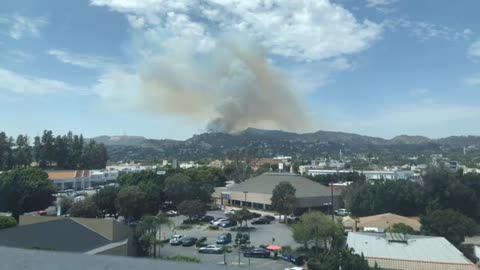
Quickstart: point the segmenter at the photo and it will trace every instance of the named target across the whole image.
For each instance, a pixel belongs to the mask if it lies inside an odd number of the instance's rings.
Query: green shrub
[[[201,262],[201,260],[197,258],[193,257],[184,256],[180,255],[175,255],[177,256],[168,257],[164,258],[167,260],[179,262],[199,263]]]
[[[233,250],[232,246],[228,245],[230,246],[223,246],[223,250],[228,253],[231,253]]]
[[[219,227],[218,226],[210,225],[208,228],[211,230],[219,230]]]
[[[0,229],[7,229],[5,228],[15,227],[17,224],[16,220],[12,217],[4,216],[0,216]]]
[[[176,228],[176,229],[181,230],[187,230],[192,228],[192,225],[188,224],[180,224],[182,225],[178,225]]]

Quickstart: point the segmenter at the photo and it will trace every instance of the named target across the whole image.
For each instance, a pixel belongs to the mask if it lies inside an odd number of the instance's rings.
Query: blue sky
[[[179,1],[157,0],[112,0],[70,1],[48,0],[5,0],[0,7],[0,129],[14,136],[23,132],[33,137],[47,128],[61,134],[71,130],[89,137],[101,135],[139,135],[151,138],[183,139],[205,131],[209,121],[219,118],[234,131],[250,126],[305,131],[323,130],[342,131],[389,138],[401,134],[441,137],[452,135],[480,135],[480,20],[477,12],[480,8],[480,1],[466,0],[460,4],[441,0],[339,0],[335,1],[321,0],[285,1],[275,0],[185,0]]]

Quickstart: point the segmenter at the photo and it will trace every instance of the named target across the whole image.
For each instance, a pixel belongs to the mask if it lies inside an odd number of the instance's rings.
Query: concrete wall
[[[21,226],[35,224],[52,221],[55,220],[63,219],[65,217],[49,216],[44,216],[26,215],[22,215],[20,216],[19,217],[19,221],[18,225]]]
[[[111,249],[107,250],[97,253],[97,255],[105,255],[124,256],[128,256],[128,243],[125,243],[125,244],[115,247]]]
[[[116,221],[112,219],[102,219],[80,218],[71,218],[72,220],[77,222],[94,231],[108,239],[112,241],[119,241],[128,238],[128,228],[127,226]]]

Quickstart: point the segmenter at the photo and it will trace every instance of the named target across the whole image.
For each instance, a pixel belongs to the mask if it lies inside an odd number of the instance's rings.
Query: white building
[[[365,175],[367,180],[382,180],[380,179],[389,180],[407,180],[414,179],[415,175],[413,171],[407,170],[387,170],[369,171],[347,170],[335,170],[319,169],[315,167],[309,166],[300,166],[299,170],[302,175],[309,175],[313,176],[322,175],[330,175],[340,173],[338,174],[352,173],[354,172]]]

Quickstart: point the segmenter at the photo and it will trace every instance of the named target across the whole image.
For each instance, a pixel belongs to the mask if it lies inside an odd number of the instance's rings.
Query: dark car
[[[270,258],[270,251],[266,250],[267,249],[255,248],[257,249],[252,249],[244,253],[244,257],[265,258]]]
[[[237,221],[233,220],[228,220],[221,222],[218,226],[223,228],[227,228],[232,227],[237,225]]]
[[[305,261],[303,256],[298,256],[290,254],[283,254],[282,256],[281,254],[281,259],[285,261],[289,262],[297,266],[301,266],[304,265]]]
[[[202,222],[210,222],[215,219],[214,218],[213,216],[212,216],[206,215],[204,216],[199,219],[201,223]]]
[[[185,237],[180,240],[182,246],[192,246],[196,243],[197,239],[198,238],[190,237]]]
[[[263,218],[259,218],[257,219],[252,221],[251,224],[254,225],[266,224],[270,224],[270,220]]]
[[[268,219],[270,221],[274,221],[275,219],[275,217],[270,215],[264,215],[266,216],[262,216],[261,218]]]
[[[216,242],[217,244],[221,244],[224,245],[230,243],[232,241],[232,237],[231,233],[227,233],[225,234],[219,235]]]

